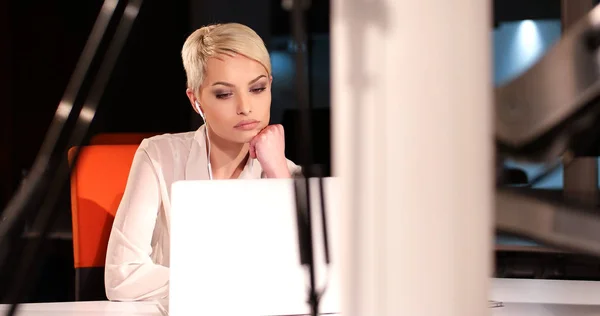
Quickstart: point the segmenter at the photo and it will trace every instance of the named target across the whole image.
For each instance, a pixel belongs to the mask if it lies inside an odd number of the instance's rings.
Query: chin
[[[261,131],[259,130],[251,130],[249,131],[239,131],[235,134],[237,134],[234,138],[240,143],[248,143]]]

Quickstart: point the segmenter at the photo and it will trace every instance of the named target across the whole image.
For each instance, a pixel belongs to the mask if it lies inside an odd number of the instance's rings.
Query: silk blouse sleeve
[[[155,264],[151,258],[152,250],[151,243],[158,213],[161,203],[161,198],[158,177],[146,150],[147,141],[143,141],[135,154],[130,171],[125,191],[115,217],[108,243],[105,268],[105,286],[107,298],[114,301],[132,301],[164,299],[168,297],[169,275],[169,268],[161,265]]]

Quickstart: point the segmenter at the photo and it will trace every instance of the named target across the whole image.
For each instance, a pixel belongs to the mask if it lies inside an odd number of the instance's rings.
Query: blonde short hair
[[[186,39],[181,52],[183,63],[187,78],[187,85],[194,93],[198,91],[204,79],[206,71],[206,63],[209,58],[221,54],[232,56],[236,53],[259,62],[266,70],[269,76],[271,75],[271,66],[269,54],[263,41],[254,30],[244,25],[237,23],[227,23],[225,24],[214,24],[202,27],[195,31]]]

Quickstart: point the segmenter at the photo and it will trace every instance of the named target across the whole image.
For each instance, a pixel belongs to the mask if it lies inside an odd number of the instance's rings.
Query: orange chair
[[[139,145],[144,138],[148,138],[160,134],[158,133],[101,133],[94,136],[90,139],[90,145],[101,145],[124,144],[137,144]]]
[[[104,284],[104,271],[105,259],[108,241],[114,217],[123,195],[132,161],[138,145],[94,145],[84,147],[81,151],[77,162],[71,173],[71,200],[73,235],[74,267],[76,272],[75,299],[79,301],[98,300],[106,300]],[[69,152],[69,160],[73,161],[74,147]]]

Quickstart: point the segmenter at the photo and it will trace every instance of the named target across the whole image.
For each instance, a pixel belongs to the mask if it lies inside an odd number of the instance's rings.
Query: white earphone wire
[[[209,177],[209,180],[213,180],[212,169],[210,160],[210,156],[211,146],[209,137],[208,128],[205,120],[205,131],[207,147],[207,165]]]
[[[204,122],[205,128],[205,139],[207,146],[207,167],[209,178],[209,180],[213,180],[212,169],[210,159],[210,155],[211,147],[208,129],[208,124],[205,118],[198,102],[199,101],[195,101],[196,110],[197,110],[199,114],[202,118]]]

